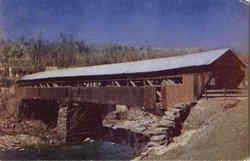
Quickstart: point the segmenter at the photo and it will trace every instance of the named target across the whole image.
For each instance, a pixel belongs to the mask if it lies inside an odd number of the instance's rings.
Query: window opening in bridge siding
[[[216,80],[213,76],[213,78],[211,78],[210,82],[208,84],[208,89],[211,89],[216,88]]]
[[[162,85],[165,86],[169,86],[182,85],[183,83],[183,77],[179,76],[181,77],[171,77],[164,80],[163,79]]]
[[[215,86],[215,78],[212,78],[209,85],[214,86]]]
[[[135,85],[138,86],[143,86],[144,84],[143,80],[132,80]]]

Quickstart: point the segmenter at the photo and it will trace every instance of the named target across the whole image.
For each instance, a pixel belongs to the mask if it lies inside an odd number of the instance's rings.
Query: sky
[[[100,43],[117,43],[133,45],[150,45],[157,48],[209,48],[228,47],[246,51],[248,48],[248,6],[239,0],[138,0],[40,0],[0,0],[0,37],[17,38],[22,36],[33,37],[42,34],[45,39],[57,39],[59,34],[69,35],[77,39],[85,40],[89,42]]]

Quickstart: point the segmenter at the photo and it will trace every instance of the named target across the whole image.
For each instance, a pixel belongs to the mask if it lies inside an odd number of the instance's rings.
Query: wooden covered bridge
[[[17,82],[18,86],[16,90],[16,95],[20,102],[19,109],[20,116],[22,116],[24,104],[31,101],[41,101],[80,102],[88,106],[98,106],[98,108],[90,107],[94,117],[97,121],[87,123],[93,127],[97,127],[96,123],[100,125],[101,119],[97,113],[103,113],[103,108],[107,105],[125,105],[133,107],[142,107],[147,110],[166,110],[175,104],[186,103],[199,99],[207,89],[230,89],[237,88],[244,76],[244,70],[245,66],[230,49],[220,49],[188,55],[131,62],[124,63],[103,65],[65,69],[38,73],[26,76]],[[51,107],[46,109],[48,113],[58,113]],[[35,111],[39,111],[38,107],[30,107]],[[71,120],[72,114],[67,116],[67,120]],[[71,125],[67,124],[68,129]],[[54,107],[59,104],[53,104]]]

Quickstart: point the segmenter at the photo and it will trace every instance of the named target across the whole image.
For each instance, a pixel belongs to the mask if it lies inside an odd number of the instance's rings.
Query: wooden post
[[[147,80],[147,82],[150,86],[154,86],[153,83],[149,80]]]
[[[17,101],[16,106],[16,119],[19,121],[21,121],[21,110],[22,106],[21,108],[22,100],[21,99]]]
[[[224,88],[224,100],[226,97],[226,88]]]
[[[207,88],[205,88],[205,96],[208,101],[207,91]]]
[[[136,87],[136,85],[132,80],[128,82],[130,83],[133,87]]]
[[[121,86],[118,81],[114,81],[114,82],[117,87],[121,87]]]
[[[156,91],[157,96],[158,96],[161,100],[162,96],[160,91]]]

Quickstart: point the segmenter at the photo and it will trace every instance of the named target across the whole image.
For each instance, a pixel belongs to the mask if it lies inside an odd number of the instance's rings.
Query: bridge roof
[[[63,69],[59,70],[42,72],[24,76],[20,81],[28,81],[45,79],[54,78],[79,77],[86,76],[84,77],[97,76],[107,76],[127,74],[133,74],[146,73],[164,71],[182,68],[202,66],[209,65],[222,56],[231,49],[217,49],[219,50],[214,50],[187,55],[153,59],[140,61],[128,62],[115,64],[111,64],[92,66],[73,68]]]

